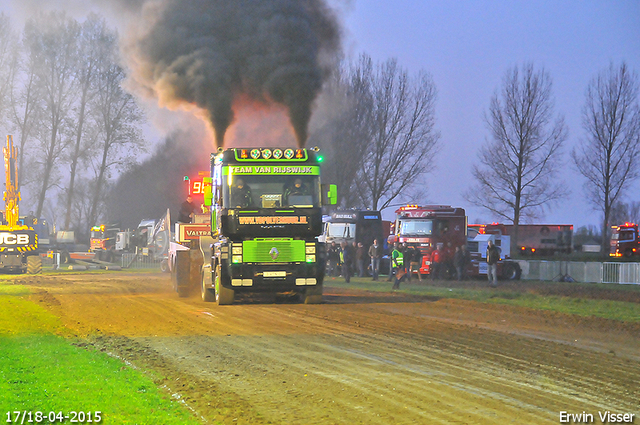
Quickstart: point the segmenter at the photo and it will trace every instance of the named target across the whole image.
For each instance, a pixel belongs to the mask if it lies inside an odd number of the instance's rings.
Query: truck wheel
[[[322,299],[323,285],[319,284],[314,287],[307,287],[304,297],[304,304],[318,304],[322,303]]]
[[[71,258],[69,252],[68,252],[65,250],[60,253],[60,262],[63,264],[67,264],[71,262]]]
[[[211,302],[215,301],[216,298],[215,293],[212,289],[206,286],[205,271],[203,270],[201,274],[201,293],[202,301],[207,302]]]
[[[214,289],[215,291],[215,301],[217,305],[230,305],[233,303],[235,294],[234,290],[226,288],[221,284],[221,268],[218,264],[216,268]]]
[[[517,280],[520,278],[521,274],[521,270],[519,266],[519,264],[510,262],[504,264],[502,272],[502,277],[506,280]]]
[[[160,268],[161,272],[166,273],[170,272],[170,269],[169,264],[167,259],[163,259],[160,264]]]
[[[42,272],[42,260],[40,256],[38,255],[35,255],[27,257],[27,273],[30,274],[41,274]]]

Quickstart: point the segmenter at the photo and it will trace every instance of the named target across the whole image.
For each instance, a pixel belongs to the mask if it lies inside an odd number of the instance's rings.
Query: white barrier
[[[640,284],[640,263],[600,262],[580,262],[558,261],[518,260],[522,270],[521,280],[538,280],[555,281],[564,280],[569,278],[579,282],[604,283]]]
[[[640,263],[602,263],[602,283],[639,284],[640,284]]]

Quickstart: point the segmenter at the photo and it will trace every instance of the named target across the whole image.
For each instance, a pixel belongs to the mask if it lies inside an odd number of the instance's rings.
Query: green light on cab
[[[184,179],[182,180],[187,181],[189,180],[189,177],[188,176],[184,176]]]
[[[317,159],[317,160],[319,163],[323,162],[324,158],[322,156],[318,156]]]

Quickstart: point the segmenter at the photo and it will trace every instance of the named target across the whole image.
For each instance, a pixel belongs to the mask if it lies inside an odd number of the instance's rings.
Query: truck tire
[[[304,304],[322,304],[322,299],[323,285],[318,283],[315,287],[307,287],[304,296]]]
[[[508,262],[503,265],[502,274],[503,279],[508,280],[519,280],[521,276],[521,269],[518,263],[512,262]]]
[[[68,264],[71,262],[71,258],[69,252],[65,250],[64,249],[61,253],[60,251],[60,262],[63,264]]]
[[[215,301],[217,305],[229,305],[233,304],[235,294],[234,290],[226,288],[221,284],[221,269],[220,265],[217,265],[216,268],[214,289],[215,291]]]
[[[167,259],[163,259],[160,264],[160,268],[161,272],[165,273],[169,273],[171,271],[169,265],[169,263]]]
[[[27,273],[30,274],[41,274],[42,272],[42,260],[40,256],[38,255],[33,255],[28,257],[27,258]]]

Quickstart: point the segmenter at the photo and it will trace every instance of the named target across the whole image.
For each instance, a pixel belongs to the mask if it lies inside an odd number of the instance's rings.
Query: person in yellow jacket
[[[389,275],[394,274],[394,283],[392,289],[399,289],[399,283],[405,276],[403,253],[399,244],[396,244],[392,252],[391,259],[393,270]]]

